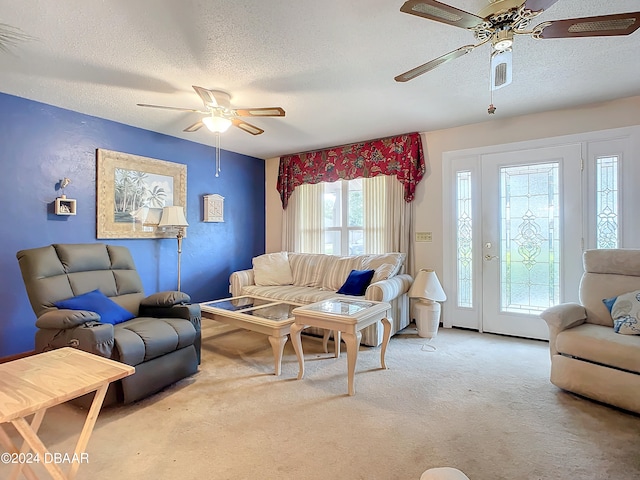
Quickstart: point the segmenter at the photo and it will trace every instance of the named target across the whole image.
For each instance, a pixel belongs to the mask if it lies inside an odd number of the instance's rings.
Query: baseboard
[[[0,364],[8,362],[22,358],[30,356],[35,354],[35,351],[27,351],[29,352],[25,352],[5,357],[0,357]]]

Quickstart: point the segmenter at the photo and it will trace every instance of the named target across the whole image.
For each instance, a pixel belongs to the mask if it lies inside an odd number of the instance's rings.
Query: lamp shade
[[[180,227],[185,227],[189,225],[186,220],[182,206],[168,206],[163,208],[162,215],[158,226],[161,227],[175,226]]]
[[[428,269],[421,269],[418,273],[409,291],[409,297],[414,298],[421,298],[436,301],[445,301],[447,298],[443,289],[434,270]]]
[[[211,131],[215,133],[216,132],[222,133],[228,130],[232,123],[232,121],[226,118],[218,116],[213,115],[202,118],[202,121],[207,128]]]

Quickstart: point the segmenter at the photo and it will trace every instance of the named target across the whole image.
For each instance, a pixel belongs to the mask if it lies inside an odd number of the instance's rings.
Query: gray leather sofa
[[[161,292],[145,297],[141,281],[129,250],[125,247],[95,243],[91,244],[59,244],[19,251],[17,256],[30,303],[37,317],[35,343],[36,352],[70,346],[134,366],[136,370],[135,374],[111,384],[104,404],[127,403],[141,399],[197,371],[200,360],[200,306],[190,304],[190,296],[177,291]],[[118,324],[103,323],[99,314],[88,310],[59,309],[53,304],[97,289],[136,317]]]

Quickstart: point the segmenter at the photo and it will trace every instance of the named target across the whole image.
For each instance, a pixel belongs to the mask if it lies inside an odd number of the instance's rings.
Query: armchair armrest
[[[578,325],[584,323],[587,317],[586,310],[582,305],[575,303],[566,303],[551,307],[545,310],[540,314],[541,318],[547,322],[549,328],[557,329],[558,332]]]
[[[409,274],[400,274],[392,277],[388,279],[373,283],[368,286],[365,292],[365,299],[376,301],[383,301],[388,302],[408,292],[411,286],[413,279]]]
[[[229,280],[230,286],[229,291],[233,298],[234,297],[242,295],[242,289],[244,286],[253,285],[255,284],[254,277],[254,273],[252,269],[238,271],[231,273]]]
[[[95,321],[99,322],[101,317],[98,313],[90,311],[65,309],[53,309],[46,312],[36,320],[36,327],[43,329],[59,329],[61,330],[73,328],[88,322]]]
[[[158,307],[170,307],[175,305],[188,303],[192,300],[189,295],[179,291],[167,291],[163,292],[158,292],[143,299],[140,303],[141,306]]]
[[[112,355],[115,343],[114,338],[114,327],[112,324],[102,323],[95,320],[91,320],[76,326],[63,328],[49,328],[41,327],[36,333],[36,349],[38,352],[65,347],[73,347],[91,353],[108,358],[113,358]],[[96,315],[99,320],[99,315],[89,312]]]
[[[575,303],[566,303],[551,307],[543,311],[540,316],[548,324],[549,332],[550,354],[552,356],[558,353],[556,347],[556,336],[562,331],[584,323],[587,317],[586,310],[582,305]]]

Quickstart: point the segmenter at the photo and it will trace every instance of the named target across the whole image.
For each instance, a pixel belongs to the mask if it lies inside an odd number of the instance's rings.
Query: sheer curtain
[[[411,274],[414,254],[413,249],[413,210],[411,204],[404,200],[404,186],[393,176],[380,175],[376,177],[363,179],[364,229],[364,237],[365,253],[403,252],[407,254],[406,266],[407,272]]]
[[[413,258],[413,227],[411,203],[406,202],[404,197],[405,193],[403,184],[398,181],[395,176],[379,175],[372,178],[363,178],[363,207],[364,253],[402,252],[407,254],[406,267],[407,273],[412,274]],[[282,243],[283,250],[305,253],[322,253],[324,237],[323,226],[323,183],[301,185],[295,189],[284,212]]]
[[[321,253],[324,239],[323,224],[323,183],[301,185],[295,189],[289,200],[288,206],[284,211],[284,216],[282,226],[282,249],[286,251],[304,253]]]

